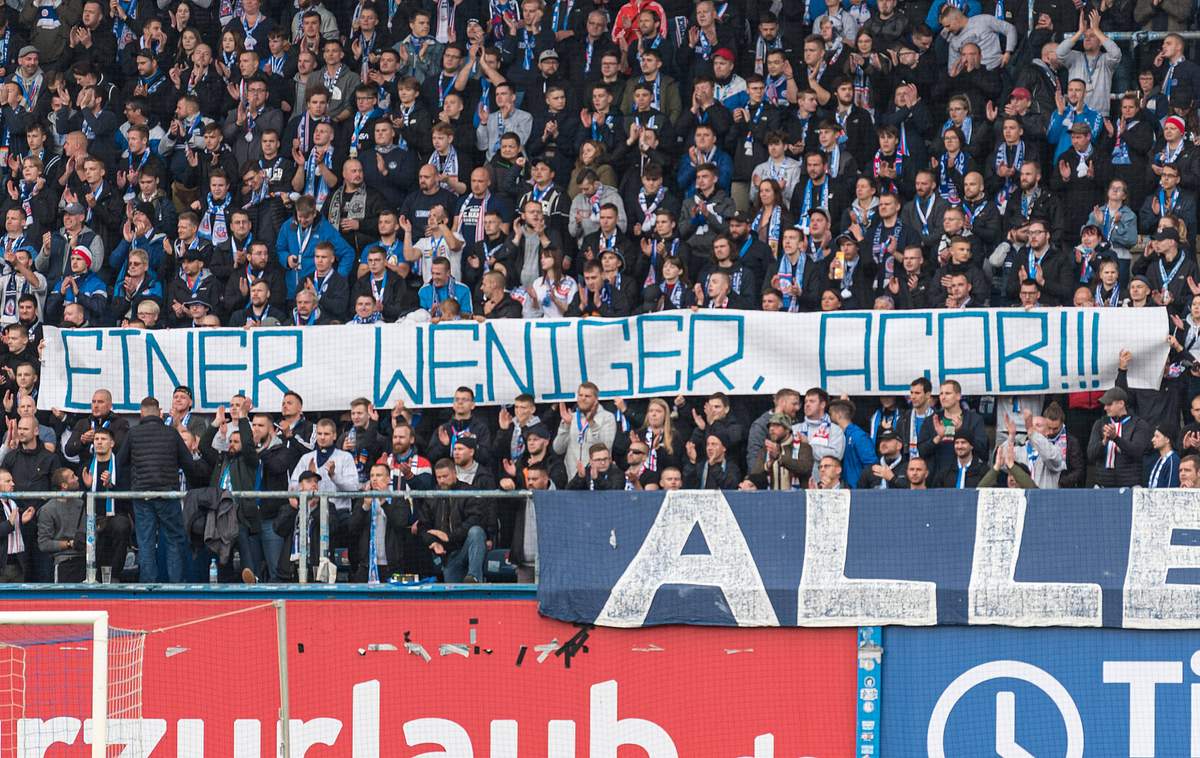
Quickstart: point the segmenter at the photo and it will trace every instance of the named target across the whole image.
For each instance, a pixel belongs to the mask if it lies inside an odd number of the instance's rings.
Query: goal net
[[[37,758],[64,755],[116,758],[129,746],[136,750],[137,734],[122,734],[122,725],[137,725],[142,716],[142,679],[145,632],[110,628],[106,611],[60,612],[0,612],[0,758]]]

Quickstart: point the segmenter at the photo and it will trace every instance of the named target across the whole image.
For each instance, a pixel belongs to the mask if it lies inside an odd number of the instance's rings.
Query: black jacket
[[[1106,468],[1107,445],[1102,436],[1103,427],[1110,422],[1110,417],[1102,416],[1093,423],[1087,449],[1087,459],[1096,465],[1097,484],[1102,487],[1126,487],[1139,486],[1142,481],[1142,465],[1143,457],[1150,449],[1152,429],[1143,419],[1132,416],[1126,416],[1120,435],[1115,441],[1116,449],[1113,468]]]
[[[212,467],[210,486],[222,489],[222,480],[226,463],[230,466],[228,490],[239,491],[261,489],[261,479],[258,454],[254,444],[250,422],[247,418],[240,418],[237,424],[237,430],[242,444],[240,453],[234,457],[228,452],[218,452],[213,444],[219,429],[216,425],[210,426],[201,439],[200,452],[205,461]],[[238,502],[238,510],[239,522],[249,527],[253,533],[257,533],[261,526],[261,517],[256,499],[245,499]]]
[[[450,539],[445,545],[448,553],[459,549],[465,542],[469,529],[474,526],[486,527],[487,515],[487,507],[482,499],[454,497],[426,500],[420,503],[418,520],[421,525],[417,535],[427,547],[440,540],[429,533],[430,529],[444,532]],[[458,482],[449,489],[454,490],[469,490],[470,486],[462,482]]]
[[[683,475],[684,487],[688,489],[709,489],[730,490],[737,489],[742,479],[741,473],[736,464],[727,459],[724,465],[716,468],[708,467],[706,477],[704,472],[707,461],[699,461],[695,464],[687,463],[684,468]],[[700,480],[704,478],[703,484]]]
[[[416,519],[415,505],[410,501],[402,498],[392,499],[382,498],[379,505],[387,518],[383,535],[376,534],[376,540],[383,539],[388,572],[399,572],[412,561],[413,556],[405,554],[421,547],[407,527]],[[371,557],[370,552],[370,499],[354,500],[349,526],[350,532],[357,539],[361,561],[355,579],[367,580]]]
[[[972,489],[976,487],[988,469],[988,464],[976,454],[967,468],[963,488]],[[931,486],[941,488],[956,488],[958,476],[957,458],[952,465],[941,467]]]
[[[581,475],[577,473],[573,476],[567,486],[568,490],[618,491],[624,489],[625,479],[621,472],[616,466],[612,465],[603,473],[596,477],[592,477],[589,468],[585,468],[585,473]]]
[[[58,458],[39,442],[33,449],[20,448],[8,451],[0,465],[12,474],[16,491],[50,491],[50,476]]]
[[[118,465],[120,469],[130,471],[130,490],[175,491],[179,486],[179,469],[189,474],[197,469],[196,463],[179,433],[156,416],[144,416],[129,430],[125,443],[118,451]]]

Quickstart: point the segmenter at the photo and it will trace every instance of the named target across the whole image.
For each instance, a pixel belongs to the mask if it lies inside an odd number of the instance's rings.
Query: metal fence
[[[1176,35],[1186,40],[1200,40],[1200,31],[1181,31],[1177,32],[1157,31],[1136,31],[1132,32],[1105,32],[1106,36],[1114,42],[1129,42],[1131,52],[1136,51],[1138,45],[1160,41],[1169,35]]]
[[[315,491],[240,491],[226,491],[236,500],[277,499],[282,500],[297,499],[299,511],[311,516],[311,501],[315,500],[319,509],[319,555],[327,558],[330,554],[329,508],[331,499],[401,498],[411,501],[415,499],[423,500],[460,498],[473,499],[519,500],[532,507],[532,492],[527,490],[405,490]],[[182,501],[188,492],[178,491],[126,491],[120,492],[32,491],[0,493],[5,497],[17,500],[44,500],[67,497],[83,497],[85,501],[86,544],[85,555],[86,567],[85,584],[96,584],[96,500],[106,501],[110,508],[112,501],[158,499]],[[310,528],[306,517],[304,527],[299,530],[298,582],[304,584],[309,582]],[[536,566],[536,553],[532,558]],[[139,555],[139,561],[147,557]]]

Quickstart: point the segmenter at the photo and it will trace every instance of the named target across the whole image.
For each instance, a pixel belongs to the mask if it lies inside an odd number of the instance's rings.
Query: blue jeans
[[[166,544],[167,566],[166,582],[177,583],[182,580],[183,560],[181,548],[185,541],[185,533],[180,503],[176,500],[148,499],[134,501],[135,524],[139,554],[139,578],[142,583],[153,583],[161,581],[156,560],[156,547],[160,534]]]
[[[239,526],[238,544],[242,567],[251,569],[257,578],[264,576],[263,566],[264,558],[264,548],[261,531],[257,534],[252,534],[246,526]]]
[[[276,533],[272,521],[264,519],[260,535],[261,542],[266,564],[266,578],[272,582],[280,582],[279,565],[280,556],[284,548],[284,540]]]
[[[483,569],[486,552],[486,542],[487,536],[485,530],[479,526],[473,526],[469,530],[463,547],[447,556],[443,568],[443,578],[446,583],[460,583],[466,574],[472,576],[478,581],[483,581]]]

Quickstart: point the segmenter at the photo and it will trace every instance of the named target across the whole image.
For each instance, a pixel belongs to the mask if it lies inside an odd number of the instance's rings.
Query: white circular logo
[[[944,691],[934,706],[927,733],[927,753],[930,758],[945,758],[944,745],[944,734],[949,716],[961,698],[976,686],[995,679],[1016,679],[1032,684],[1048,696],[1058,710],[1066,727],[1067,745],[1064,758],[1082,758],[1084,743],[1083,726],[1077,706],[1065,687],[1053,676],[1039,667],[1021,661],[994,661],[974,667],[957,677]],[[996,694],[996,752],[1002,758],[1033,758],[1033,754],[1018,745],[1015,738],[1015,697],[1013,692],[1001,692]]]

